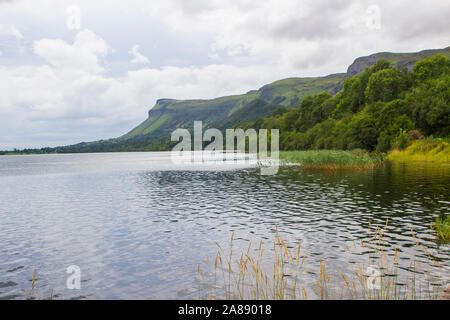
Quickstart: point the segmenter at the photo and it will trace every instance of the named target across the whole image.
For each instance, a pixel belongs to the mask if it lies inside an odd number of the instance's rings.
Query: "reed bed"
[[[283,164],[296,163],[300,164],[303,168],[310,169],[325,169],[329,170],[344,169],[360,170],[372,168],[381,163],[382,161],[381,156],[372,155],[363,150],[344,151],[340,150],[313,150],[309,151],[280,151],[280,159]]]
[[[254,248],[250,241],[247,248],[236,255],[233,248],[234,232],[227,249],[223,247],[217,243],[218,250],[215,258],[211,260],[206,255],[206,261],[197,265],[200,299],[239,300],[305,300],[312,299],[391,300],[437,299],[445,284],[442,272],[443,266],[431,256],[426,247],[422,246],[416,238],[413,230],[411,230],[414,241],[414,250],[426,255],[429,262],[424,266],[412,258],[408,267],[399,264],[400,253],[398,248],[391,248],[384,240],[388,223],[383,228],[378,226],[373,228],[369,227],[370,240],[346,246],[346,251],[351,255],[358,251],[363,251],[368,259],[365,264],[360,261],[361,255],[357,254],[346,270],[331,270],[322,259],[317,266],[318,273],[311,273],[306,267],[307,255],[303,253],[300,243],[294,247],[287,245],[276,230],[273,247],[266,250],[261,240]],[[271,256],[268,260],[266,254]]]

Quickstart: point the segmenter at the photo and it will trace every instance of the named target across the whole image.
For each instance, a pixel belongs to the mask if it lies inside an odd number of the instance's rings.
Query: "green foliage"
[[[290,110],[282,116],[282,125],[280,128],[281,130],[286,131],[291,131],[293,130],[298,117],[298,109],[292,109]]]
[[[412,115],[417,126],[425,135],[450,136],[450,72],[448,72],[435,79],[429,79],[418,84],[408,96],[408,100],[412,108]]]
[[[404,88],[405,84],[398,70],[391,68],[385,69],[372,74],[369,79],[367,87],[365,92],[366,98],[368,102],[373,102],[380,101],[387,102],[391,101],[397,97],[402,90]]]
[[[312,119],[314,123],[315,124],[319,123],[329,118],[335,109],[337,105],[337,99],[333,97],[330,97],[330,98],[324,101],[319,105],[313,109],[312,114]]]
[[[316,95],[310,96],[305,97],[300,104],[298,111],[298,116],[295,125],[297,130],[303,132],[312,127],[322,119],[322,111],[321,106],[328,100],[332,97],[329,93],[323,92]],[[313,115],[316,114],[316,116]]]
[[[406,130],[401,129],[399,134],[394,140],[392,144],[393,147],[398,149],[402,150],[408,147],[409,143],[408,135]]]
[[[446,215],[446,217],[442,218],[440,217],[435,219],[434,229],[436,229],[438,236],[439,239],[445,242],[450,242],[450,215]]]
[[[450,70],[450,60],[443,56],[439,55],[434,57],[420,61],[415,65],[414,70],[414,77],[418,83],[422,82],[429,79],[433,79],[437,78],[443,74],[449,74]]]
[[[256,121],[259,128],[281,128],[281,138],[280,145],[283,150],[334,149],[350,150],[356,148],[386,152],[394,147],[404,149],[409,145],[408,132],[415,129],[424,134],[446,137],[450,135],[450,68],[446,68],[450,61],[446,57],[439,56],[423,60],[411,73],[392,68],[386,60],[380,60],[372,67],[367,69],[358,77],[347,79],[344,83],[343,89],[335,98],[324,92],[304,98],[296,111],[292,110],[280,116],[275,115]],[[298,120],[294,123],[295,115],[298,114]]]
[[[366,113],[359,113],[354,116],[352,120],[348,125],[347,133],[347,137],[349,142],[347,148],[350,149],[360,148],[368,150],[373,150],[376,144],[378,135],[378,129],[376,125],[376,120],[370,114]]]
[[[338,118],[344,114],[357,112],[359,108],[364,102],[364,92],[363,88],[365,83],[359,78],[355,78],[347,79],[344,83],[344,88],[339,97],[339,103],[336,109],[333,113],[334,117]]]

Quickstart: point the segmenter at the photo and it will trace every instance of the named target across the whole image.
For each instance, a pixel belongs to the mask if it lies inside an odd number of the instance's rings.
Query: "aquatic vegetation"
[[[248,248],[236,256],[233,249],[234,232],[227,249],[217,243],[218,251],[213,262],[206,256],[206,262],[197,265],[197,272],[199,276],[201,299],[281,300],[334,299],[373,300],[394,300],[437,299],[445,284],[442,278],[442,265],[432,258],[431,254],[426,247],[422,246],[416,238],[413,230],[411,230],[414,241],[413,247],[428,257],[429,263],[425,266],[410,257],[409,268],[399,264],[401,254],[399,248],[391,248],[384,242],[388,221],[384,227],[368,228],[371,234],[370,241],[354,242],[346,247],[347,252],[356,258],[357,263],[349,263],[348,271],[330,270],[325,261],[321,260],[316,274],[307,270],[305,260],[309,258],[302,251],[300,242],[295,248],[288,244],[280,237],[277,229],[272,248],[265,250],[261,240],[256,248],[252,247],[253,243],[249,241]],[[368,254],[369,260],[363,264],[359,250]],[[266,251],[271,255],[270,260],[265,256]]]
[[[31,289],[29,290],[25,290],[25,300],[42,300],[44,299],[43,296],[39,295],[37,296],[36,297],[35,292],[36,274],[36,269],[34,269],[33,272],[33,276],[31,282]],[[53,300],[53,295],[54,297],[53,290],[52,288],[51,291],[49,298],[48,296],[49,301],[50,300]]]
[[[450,216],[448,215],[444,218],[437,218],[434,224],[433,223],[433,228],[437,231],[438,239],[442,241],[446,242],[450,241]]]
[[[382,161],[381,156],[375,156],[370,154],[363,150],[344,151],[336,150],[317,150],[313,151],[280,151],[280,159],[284,164],[289,163],[299,163],[303,167],[313,169],[315,168],[320,169],[362,169],[373,168]]]
[[[400,150],[396,149],[390,152],[388,156],[389,160],[397,162],[423,161],[427,162],[450,163],[450,139],[445,139],[438,138],[434,139],[420,140],[413,141],[411,145],[404,150]]]

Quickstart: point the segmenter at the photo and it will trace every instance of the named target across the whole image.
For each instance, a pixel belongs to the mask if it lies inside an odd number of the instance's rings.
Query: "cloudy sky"
[[[289,77],[317,76],[346,71],[355,58],[381,51],[409,52],[432,48],[442,48],[450,45],[450,5],[448,0],[374,0],[370,1],[352,0],[229,0],[94,1],[90,0],[0,0],[0,150],[16,148],[54,146],[120,136],[144,120],[148,111],[158,98],[210,98],[225,95],[242,93],[279,79]]]

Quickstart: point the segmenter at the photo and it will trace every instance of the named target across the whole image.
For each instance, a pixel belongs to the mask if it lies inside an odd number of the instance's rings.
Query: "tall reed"
[[[39,295],[36,296],[35,291],[35,285],[37,280],[36,275],[36,269],[33,269],[33,274],[31,282],[31,287],[29,290],[25,290],[25,300],[43,300],[44,298],[43,296]],[[53,289],[51,289],[50,295],[48,298],[49,300],[53,300],[54,294]]]
[[[426,254],[428,262],[425,269],[420,262],[410,259],[409,267],[399,265],[399,248],[388,250],[389,246],[385,241],[387,222],[384,227],[369,227],[370,237],[368,241],[355,242],[346,248],[347,252],[352,255],[361,250],[365,252],[368,259],[365,263],[360,260],[361,255],[356,255],[355,263],[349,263],[347,271],[331,270],[324,260],[320,260],[315,278],[309,279],[312,274],[306,267],[307,256],[302,251],[300,243],[294,247],[288,246],[278,233],[277,227],[272,248],[265,250],[261,240],[254,249],[252,240],[248,243],[248,247],[237,255],[233,250],[233,234],[230,241],[229,248],[225,249],[217,243],[218,250],[212,265],[209,260],[198,265],[198,272],[201,276],[202,288],[206,288],[200,297],[211,299],[274,300],[323,299],[348,299],[359,300],[436,299],[446,282],[442,277],[442,265],[432,257],[427,248],[420,245],[412,229],[411,231],[414,242],[415,254]],[[270,259],[265,255],[269,251]]]
[[[330,170],[343,169],[348,169],[359,170],[372,168],[383,161],[380,155],[371,155],[363,150],[346,151],[338,150],[312,150],[308,151],[280,151],[280,158],[283,164],[296,163],[300,164],[303,168],[310,169],[326,169]]]

